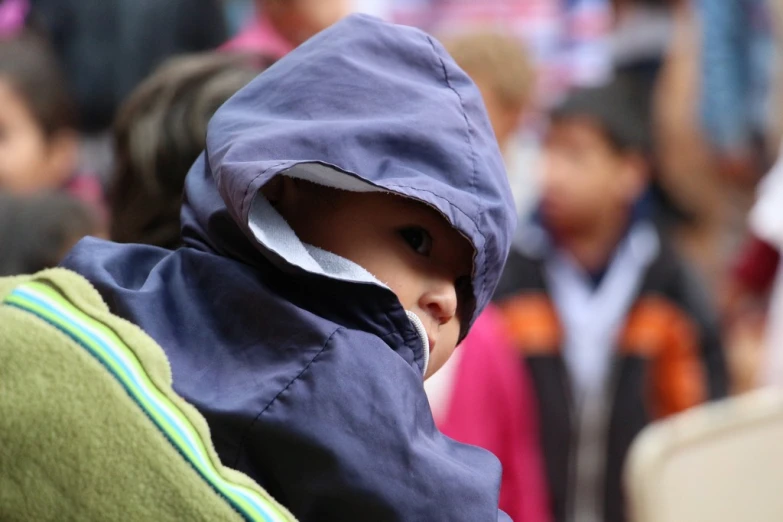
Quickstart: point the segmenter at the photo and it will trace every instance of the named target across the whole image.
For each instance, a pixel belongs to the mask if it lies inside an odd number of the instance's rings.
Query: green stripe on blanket
[[[228,479],[225,468],[219,464],[209,443],[202,438],[204,427],[197,429],[192,421],[194,410],[186,412],[170,389],[170,378],[161,387],[148,373],[136,350],[132,349],[118,333],[116,321],[123,321],[99,310],[111,318],[112,325],[79,308],[59,290],[63,280],[56,271],[48,277],[28,281],[14,287],[2,300],[5,305],[35,316],[68,337],[106,370],[160,432],[181,457],[197,472],[198,476],[244,520],[256,522],[276,522],[294,520],[291,516],[262,490],[235,472],[231,476],[240,480]],[[154,344],[149,337],[130,336]],[[163,357],[160,347],[154,346],[155,355]],[[135,444],[132,434],[128,434],[128,445]],[[166,483],[154,485],[155,488],[166,488]],[[75,275],[69,274],[65,279],[73,279]],[[4,390],[0,383],[0,394]],[[169,388],[165,394],[162,388]],[[4,435],[0,429],[0,439]]]

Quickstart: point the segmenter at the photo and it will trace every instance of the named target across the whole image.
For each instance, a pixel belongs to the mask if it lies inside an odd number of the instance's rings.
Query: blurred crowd
[[[504,158],[521,223],[494,302],[444,369],[426,384],[435,418],[446,435],[493,450],[504,466],[500,507],[518,521],[625,521],[622,471],[629,446],[646,424],[713,399],[783,382],[783,274],[778,274],[783,244],[783,101],[778,69],[783,60],[783,1],[771,0],[0,0],[0,275],[30,273],[57,265],[79,238],[90,235],[175,249],[181,245],[179,217],[184,177],[205,146],[208,119],[225,100],[298,45],[351,12],[360,11],[427,30],[438,38],[479,87]]]

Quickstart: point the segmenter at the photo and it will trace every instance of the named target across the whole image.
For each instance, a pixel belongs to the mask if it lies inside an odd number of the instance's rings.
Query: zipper
[[[620,378],[620,362],[615,358],[612,363],[611,372],[609,382],[606,388],[606,401],[607,407],[603,413],[604,417],[602,425],[602,442],[604,450],[604,460],[608,465],[610,451],[609,444],[609,437],[610,425],[615,405],[619,390]],[[606,469],[606,465],[601,476],[599,498],[601,508],[601,519],[605,519],[606,495],[607,486]]]
[[[422,377],[426,375],[430,357],[429,342],[427,334],[421,319],[413,312],[406,310],[404,310],[418,336],[422,346],[423,359],[422,368]]]
[[[577,473],[578,461],[578,455],[575,459],[574,448],[578,451],[581,432],[581,420],[576,413],[572,395],[567,395],[571,405],[569,418],[572,425],[572,432],[573,442],[569,447],[568,457],[569,461],[569,473],[566,491],[566,519],[574,522],[575,512],[574,498],[575,494],[573,480]],[[619,390],[619,366],[619,362],[615,359],[612,363],[608,382],[605,388],[604,401],[607,406],[600,412],[601,418],[600,439],[599,443],[604,452],[603,461],[607,463],[609,456],[609,432],[615,399]],[[603,520],[605,516],[606,478],[605,466],[603,471],[597,479],[600,484],[595,493],[598,497],[598,519]],[[566,391],[570,390],[566,377],[561,375],[561,380]]]
[[[576,459],[574,453],[574,448],[578,448],[579,439],[578,420],[576,414],[575,404],[564,361],[561,356],[560,361],[560,380],[566,400],[567,411],[569,423],[569,429],[571,436],[571,442],[568,446],[567,455],[567,463],[568,467],[567,480],[565,490],[565,519],[568,521],[574,519],[574,495],[573,490],[574,484],[574,476],[576,472]]]

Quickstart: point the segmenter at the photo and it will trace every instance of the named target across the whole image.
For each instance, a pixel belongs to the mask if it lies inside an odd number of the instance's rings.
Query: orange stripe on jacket
[[[510,335],[515,347],[526,355],[539,355],[554,354],[559,352],[562,339],[562,333],[559,318],[552,302],[548,297],[542,294],[521,294],[506,300],[502,303],[501,308]]]
[[[703,402],[708,397],[705,371],[701,362],[699,336],[698,330],[690,318],[674,305],[662,298],[654,297],[645,297],[636,303],[629,314],[625,327],[620,337],[620,350],[623,354],[644,356],[651,359],[651,388],[653,411],[656,417],[664,417],[684,410]]]
[[[699,333],[694,323],[676,306],[661,297],[644,297],[635,304],[629,313],[619,339],[619,354],[639,355],[650,359],[650,395],[653,414],[659,418],[683,411],[706,400],[708,395],[705,371],[701,362]],[[563,336],[557,312],[550,298],[542,294],[533,293],[519,295],[505,300],[500,307],[516,349],[526,356],[553,355],[560,353]]]

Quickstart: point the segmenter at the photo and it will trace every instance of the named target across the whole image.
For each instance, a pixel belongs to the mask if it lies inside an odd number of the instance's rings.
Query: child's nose
[[[458,305],[457,292],[454,283],[449,281],[438,281],[433,283],[421,297],[419,305],[421,309],[425,311],[440,325],[448,323],[456,314]]]

